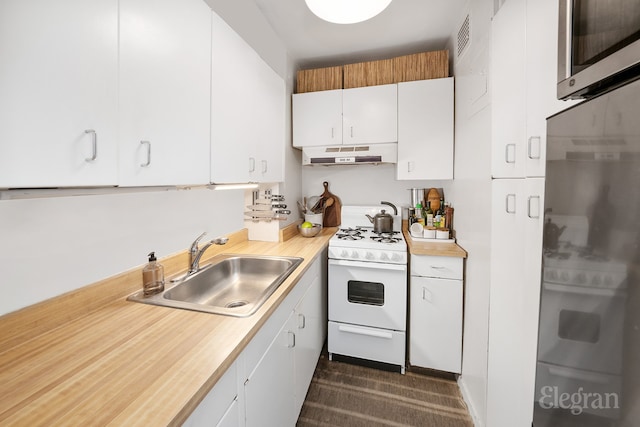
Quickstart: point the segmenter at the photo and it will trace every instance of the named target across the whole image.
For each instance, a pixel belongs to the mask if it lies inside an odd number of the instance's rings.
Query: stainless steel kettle
[[[385,210],[381,210],[381,212],[377,214],[373,217],[367,214],[367,217],[374,226],[374,232],[379,233],[385,233],[393,231],[393,217],[391,214],[387,214]]]
[[[393,223],[394,219],[393,215],[389,214],[384,210],[381,210],[381,212],[372,217],[366,213],[366,216],[374,226],[374,232],[379,233],[388,233],[393,232]],[[382,201],[381,204],[385,204],[390,206],[394,208],[394,214],[397,214],[397,209],[392,203]]]

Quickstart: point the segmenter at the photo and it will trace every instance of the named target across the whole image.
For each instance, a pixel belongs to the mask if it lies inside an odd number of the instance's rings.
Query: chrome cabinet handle
[[[506,213],[511,214],[515,214],[516,212],[515,201],[516,203],[516,194],[512,193],[506,195],[505,200],[505,209]],[[510,199],[514,200],[513,201],[513,208],[511,211],[510,206]]]
[[[288,331],[288,340],[287,347],[290,348],[294,348],[295,346],[295,333],[292,331]]]
[[[266,160],[262,160],[261,162],[262,166],[262,174],[267,173],[268,167],[268,162]]]
[[[84,159],[87,162],[91,162],[96,160],[97,156],[97,135],[96,131],[92,129],[87,129],[89,130],[85,130],[85,134],[91,134],[92,140],[92,156]]]
[[[537,196],[529,196],[528,199],[527,203],[528,203],[527,209],[527,213],[528,217],[532,219],[536,219],[540,218],[540,196],[535,195]],[[538,201],[537,205],[538,207],[536,215],[532,215],[532,209],[531,211],[532,204],[532,200],[535,199]]]
[[[412,172],[413,170],[413,163],[415,162],[409,161],[407,165],[408,166],[407,170],[408,172]]]
[[[541,137],[539,136],[533,136],[528,139],[528,147],[527,154],[529,158],[529,159],[536,160],[541,158],[541,149],[540,151],[541,143]],[[537,153],[535,156],[533,153],[533,146],[534,142],[536,142],[537,149]]]
[[[515,163],[516,162],[515,157],[516,145],[515,143],[505,144],[505,162],[511,164]],[[513,147],[513,160],[510,160],[509,151],[510,153],[509,147]]]
[[[298,329],[304,329],[306,326],[306,319],[304,315],[305,314],[300,313],[299,315],[298,313]]]
[[[150,141],[140,141],[141,146],[142,145],[146,145],[147,147],[147,159],[146,163],[141,163],[140,166],[143,167],[147,167],[150,165],[151,161],[151,145]]]
[[[350,129],[350,137],[353,138],[353,126],[351,126]]]
[[[334,127],[332,127],[331,130],[331,139],[334,139],[335,138],[334,133]]]
[[[422,290],[422,299],[428,302],[432,302],[432,294],[427,288],[423,287]]]
[[[254,157],[250,157],[249,160],[249,172],[254,172],[255,170],[255,159]]]

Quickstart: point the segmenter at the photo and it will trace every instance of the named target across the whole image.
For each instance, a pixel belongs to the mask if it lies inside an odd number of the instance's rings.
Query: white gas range
[[[407,287],[407,246],[401,231],[402,216],[394,212],[393,233],[375,233],[366,215],[374,216],[383,210],[389,210],[385,205],[373,206],[342,206],[342,226],[329,242],[328,337],[328,347],[330,360],[336,354],[398,366],[403,374],[405,369],[405,346]]]

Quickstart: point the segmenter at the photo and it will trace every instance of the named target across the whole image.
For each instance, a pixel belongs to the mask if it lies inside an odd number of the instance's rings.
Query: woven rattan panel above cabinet
[[[327,90],[342,89],[343,87],[343,66],[336,66],[334,67],[330,67],[305,70],[299,70],[297,73],[297,82],[296,93],[302,93]]]
[[[442,50],[438,51],[426,52],[397,57],[393,59],[394,65],[394,83],[419,80],[423,80],[449,77],[449,65],[448,50]]]
[[[381,60],[344,65],[344,89],[372,86],[388,84],[394,83],[394,59]]]

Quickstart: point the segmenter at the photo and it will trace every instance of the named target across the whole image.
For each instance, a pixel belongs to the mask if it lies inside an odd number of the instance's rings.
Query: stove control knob
[[[575,282],[578,284],[585,284],[587,280],[586,275],[585,273],[578,273],[575,277]]]
[[[602,281],[602,279],[600,275],[595,273],[591,281],[592,284],[597,286],[601,285]]]
[[[349,254],[346,250],[344,250],[340,253],[340,257],[343,258],[347,258]]]
[[[371,252],[367,252],[365,256],[366,259],[369,260],[373,260],[375,259],[375,255]]]
[[[569,280],[569,273],[566,271],[562,271],[560,274],[560,280],[563,282],[568,282]]]
[[[402,260],[402,256],[400,254],[396,253],[393,253],[391,259],[394,261],[400,261]]]
[[[557,271],[553,270],[548,270],[545,272],[545,276],[549,279],[552,280],[556,280],[558,276]]]
[[[359,253],[356,251],[352,251],[351,256],[354,259],[358,259],[359,257]]]
[[[385,254],[384,251],[380,256],[380,260],[388,260],[388,256],[386,252]]]

